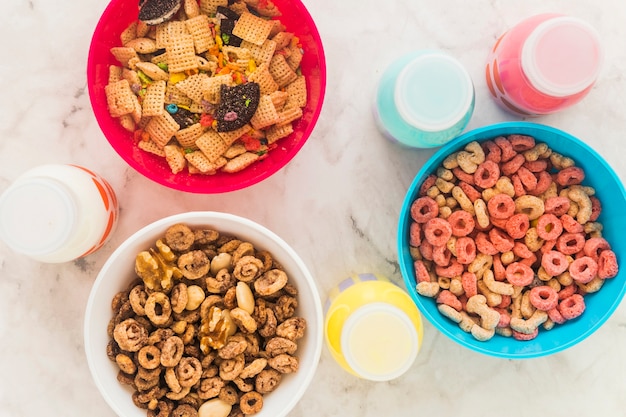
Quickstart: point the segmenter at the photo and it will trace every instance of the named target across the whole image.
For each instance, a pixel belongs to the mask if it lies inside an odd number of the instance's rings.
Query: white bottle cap
[[[522,49],[521,60],[522,69],[532,85],[542,93],[555,97],[566,97],[580,93],[592,85],[599,76],[603,55],[599,37],[594,28],[585,22],[572,17],[564,16],[554,18],[543,22],[533,30],[525,42]]]
[[[0,238],[11,248],[16,252],[32,256],[48,254],[62,247],[73,233],[75,226],[77,210],[70,191],[62,184],[55,180],[44,178],[30,178],[15,183],[0,196]]]
[[[346,321],[343,328],[341,338],[341,349],[346,361],[352,370],[363,378],[374,381],[387,381],[398,377],[407,371],[412,365],[418,353],[419,346],[417,332],[411,320],[401,309],[386,303],[379,302],[364,305],[351,314]]]

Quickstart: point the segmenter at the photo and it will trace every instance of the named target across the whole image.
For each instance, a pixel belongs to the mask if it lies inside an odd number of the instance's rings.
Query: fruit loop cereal
[[[266,157],[267,153],[278,146],[277,141],[290,135],[294,130],[292,124],[301,118],[307,101],[306,81],[299,68],[304,54],[297,37],[278,20],[280,13],[271,1],[169,0],[165,2],[147,0],[141,3],[137,20],[131,23],[121,34],[121,44],[110,49],[118,64],[109,66],[109,78],[105,90],[109,112],[127,130],[132,133],[139,149],[164,158],[174,175],[184,170],[192,174],[214,174],[219,171],[229,173],[237,172]],[[171,6],[161,11],[158,6]]]
[[[434,298],[440,312],[478,340],[485,341],[497,334],[521,340],[531,340],[537,336],[541,327],[547,330],[580,316],[585,310],[585,295],[600,290],[605,280],[615,277],[618,271],[618,261],[609,243],[602,236],[602,224],[597,221],[602,208],[593,188],[584,185],[585,173],[573,160],[552,150],[545,143],[537,143],[532,136],[511,135],[467,144],[465,148],[448,156],[434,174],[427,177],[411,207],[410,243],[417,283],[416,288],[420,295]]]
[[[136,280],[112,299],[113,316],[107,329],[110,339],[106,349],[108,358],[119,366],[118,381],[132,388],[132,399],[136,406],[147,410],[147,416],[236,416],[258,413],[263,405],[263,396],[277,388],[283,376],[298,371],[299,362],[295,353],[306,328],[306,319],[296,316],[297,290],[289,281],[289,277],[271,254],[233,236],[224,235],[213,229],[190,228],[182,223],[167,228],[163,237],[157,240],[155,246],[137,254],[135,266]]]

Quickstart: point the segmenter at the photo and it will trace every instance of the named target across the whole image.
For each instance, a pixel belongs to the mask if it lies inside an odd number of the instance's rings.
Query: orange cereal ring
[[[532,269],[528,266],[517,262],[513,262],[507,266],[505,272],[507,281],[513,285],[520,286],[524,286],[529,285],[533,282],[534,278],[534,273]]]
[[[498,252],[503,253],[512,250],[514,246],[514,240],[509,236],[502,229],[494,228],[489,231],[489,239],[495,248]]]
[[[552,214],[557,216],[561,216],[567,213],[570,207],[570,201],[568,198],[560,196],[556,196],[554,197],[550,197],[546,199],[544,203],[544,207],[545,213]]]
[[[491,160],[486,159],[482,164],[478,165],[477,169],[474,174],[474,184],[484,189],[494,187],[500,177],[500,169],[497,163]]]
[[[522,165],[530,171],[536,173],[542,172],[543,171],[547,171],[548,167],[548,161],[545,159],[538,159],[540,160],[531,161],[527,161]]]
[[[565,323],[566,320],[560,312],[558,308],[558,307],[552,309],[547,312],[550,319],[552,321],[557,324],[561,324]]]
[[[445,245],[452,235],[452,228],[450,224],[447,220],[440,218],[436,217],[427,221],[424,227],[424,236],[426,240],[434,246],[441,246]]]
[[[558,217],[553,214],[543,214],[537,219],[537,223],[536,228],[538,236],[542,239],[547,240],[553,240],[558,238],[561,234],[563,230],[563,226],[560,221]]]
[[[575,318],[579,316],[584,312],[585,308],[585,304],[583,296],[579,294],[574,294],[559,302],[558,309],[560,313],[565,320],[570,320]]]
[[[531,136],[515,134],[508,136],[508,139],[511,144],[513,149],[518,152],[522,152],[530,149],[535,146],[535,139]]]
[[[436,201],[428,196],[424,196],[417,199],[413,202],[410,209],[410,213],[413,220],[418,223],[425,223],[429,220],[437,217],[439,213],[439,207]]]
[[[493,259],[493,271],[495,280],[499,281],[503,281],[506,277],[506,269],[501,260],[500,256],[494,256]]]
[[[547,274],[553,277],[559,275],[567,270],[569,266],[566,256],[560,252],[556,251],[549,251],[544,253],[541,259],[541,266],[543,267]]]
[[[521,239],[525,236],[527,231],[530,226],[530,222],[527,215],[520,213],[512,215],[506,222],[505,225],[505,229],[509,236],[514,239]]]
[[[513,185],[514,192],[516,197],[520,197],[521,196],[526,195],[526,190],[520,178],[517,174],[513,174],[511,177],[511,181]]]
[[[473,296],[478,294],[477,283],[477,278],[475,274],[471,272],[467,271],[461,275],[461,283],[465,294],[469,299]]]
[[[590,217],[589,221],[594,222],[597,220],[600,215],[602,210],[602,206],[600,201],[596,196],[591,196],[589,197],[592,203],[592,213]]]
[[[538,178],[529,170],[523,166],[518,169],[517,174],[526,190],[534,190],[537,186],[538,182]]]
[[[421,242],[421,224],[416,222],[412,222],[409,229],[409,242],[410,246],[416,247],[420,246]]]
[[[576,282],[584,284],[588,283],[596,277],[598,270],[598,265],[596,261],[592,258],[588,256],[583,256],[579,258],[574,260],[569,266],[569,272],[571,276]]]
[[[618,272],[618,264],[617,259],[615,253],[611,250],[603,250],[600,254],[598,258],[598,277],[602,279],[606,279],[615,277]]]
[[[558,293],[559,300],[562,300],[576,293],[577,289],[577,286],[573,283],[569,285],[562,288]]]
[[[537,174],[537,183],[535,187],[531,190],[529,190],[529,193],[537,196],[542,194],[547,191],[550,187],[553,181],[552,176],[546,171],[542,171]]]
[[[444,266],[448,266],[452,255],[446,244],[441,246],[433,246],[433,260],[437,265]]]
[[[516,154],[512,159],[505,163],[501,165],[501,170],[503,174],[509,176],[517,172],[521,166],[525,163],[525,157],[521,154]]]
[[[537,309],[545,311],[549,311],[557,307],[559,300],[557,291],[551,287],[546,285],[534,287],[530,290],[529,299],[531,304]]]
[[[503,137],[498,137],[493,140],[499,146],[501,150],[501,161],[504,162],[508,161],[517,155],[517,152],[513,148],[510,142],[507,138]]]
[[[481,144],[485,154],[485,159],[492,161],[496,163],[500,163],[502,156],[502,151],[500,147],[494,142],[490,140],[485,141]]]
[[[563,228],[566,232],[573,233],[581,233],[585,231],[583,225],[579,223],[576,219],[571,216],[567,214],[563,214],[560,218]]]
[[[424,181],[420,187],[418,194],[420,197],[426,195],[427,190],[435,184],[437,177],[436,175],[432,174],[431,173]]]
[[[514,244],[512,251],[517,257],[526,259],[527,258],[531,258],[534,254],[523,242],[519,241],[515,241]]]
[[[524,333],[516,331],[517,330],[512,330],[512,335],[514,339],[521,341],[525,341],[532,340],[537,337],[538,333],[538,328],[535,328],[533,332],[529,334]]]
[[[506,228],[506,223],[508,219],[498,219],[491,217],[489,219],[493,226],[497,227],[503,230],[507,229]]]
[[[515,211],[515,203],[511,197],[506,194],[501,193],[494,196],[488,201],[487,206],[490,216],[496,219],[507,219],[513,215]]]
[[[464,171],[459,167],[456,167],[452,169],[454,176],[460,180],[469,184],[474,184],[474,176],[471,174],[469,174]]]
[[[554,240],[544,241],[544,243],[541,247],[540,250],[541,254],[544,254],[552,250],[553,250],[556,245],[556,239]]]
[[[422,260],[416,260],[414,263],[414,269],[417,283],[424,282],[430,282],[430,275],[427,268],[425,264]]]
[[[443,290],[437,295],[436,302],[439,304],[445,304],[453,308],[458,311],[461,311],[463,307],[461,301],[453,293],[448,290]]]
[[[486,233],[481,232],[477,234],[475,242],[478,250],[480,252],[487,255],[495,255],[499,252],[491,242],[488,237]]]
[[[564,187],[568,186],[582,183],[585,177],[585,174],[582,168],[574,166],[571,166],[560,171],[556,174],[555,181],[559,185]]]
[[[455,210],[447,219],[452,229],[452,235],[459,237],[469,235],[473,231],[475,226],[475,222],[473,216],[468,212],[464,210]]]
[[[572,255],[584,249],[585,239],[583,234],[577,233],[564,233],[556,240],[556,246],[557,250],[566,255]]]
[[[461,188],[472,203],[481,198],[482,196],[480,192],[475,189],[472,185],[462,180],[459,184],[460,188]]]
[[[527,258],[522,258],[519,262],[532,268],[535,263],[537,260],[537,256],[533,253],[531,253],[531,256]]]
[[[467,237],[459,237],[456,241],[455,247],[456,249],[456,255],[458,262],[464,265],[470,264],[476,257],[476,245],[474,239]]]
[[[449,278],[453,278],[461,275],[464,269],[463,265],[459,263],[456,259],[452,259],[450,265],[446,267],[444,267],[437,265],[435,267],[435,271],[437,275],[442,277]]]

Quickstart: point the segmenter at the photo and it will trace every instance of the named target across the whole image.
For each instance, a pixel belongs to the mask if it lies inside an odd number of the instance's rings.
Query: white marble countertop
[[[384,2],[349,0],[305,0],[324,42],[329,73],[325,104],[315,131],[300,153],[282,172],[246,190],[213,196],[182,194],[150,182],[125,165],[104,140],[89,106],[85,71],[87,53],[93,28],[107,0],[3,1],[0,30],[3,58],[0,63],[0,191],[26,169],[47,162],[74,163],[86,166],[105,176],[117,191],[121,206],[120,224],[110,242],[95,254],[67,264],[41,264],[15,254],[0,243],[0,417],[54,416],[114,417],[92,382],[83,349],[82,329],[84,310],[92,283],[108,255],[128,236],[148,223],[165,216],[191,210],[217,210],[241,215],[266,225],[292,245],[311,269],[322,295],[349,273],[381,272],[403,286],[396,257],[396,224],[406,189],[421,166],[434,151],[411,151],[397,147],[378,134],[370,113],[374,88],[383,69],[399,54],[417,48],[434,47],[449,51],[467,67],[476,84],[477,104],[469,128],[517,118],[501,111],[489,98],[483,76],[486,54],[499,35],[524,17],[544,11],[559,11],[583,18],[598,29],[606,50],[606,64],[600,79],[587,98],[573,108],[535,121],[566,130],[590,144],[614,167],[622,179],[626,178],[624,131],[626,127],[626,2],[619,0],[472,0],[404,0]],[[343,371],[324,348],[317,373],[309,389],[290,416],[516,416],[626,416],[625,376],[626,370],[626,307],[623,303],[603,327],[581,344],[547,358],[517,361],[490,358],[459,347],[426,323],[424,347],[410,371],[392,382],[378,383],[359,380]]]

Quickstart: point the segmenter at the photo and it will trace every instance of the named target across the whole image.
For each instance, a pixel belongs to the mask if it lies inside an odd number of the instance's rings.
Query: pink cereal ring
[[[478,293],[477,290],[477,278],[475,274],[471,272],[467,271],[461,275],[461,279],[462,287],[467,297],[470,298]]]
[[[521,135],[515,134],[517,135],[510,135],[508,138],[514,150],[518,152],[522,152],[530,149],[535,146],[535,140],[533,137],[525,135]]]
[[[529,170],[523,166],[518,168],[517,174],[525,189],[529,191],[533,190],[537,187],[538,183],[538,178]]]
[[[560,313],[565,320],[570,320],[575,318],[579,316],[584,312],[585,308],[585,302],[583,296],[579,294],[574,294],[559,302],[558,309]]]
[[[530,290],[529,299],[531,304],[536,308],[540,310],[547,311],[554,309],[558,304],[559,300],[557,291],[551,287],[546,285],[534,287]]]
[[[509,236],[501,229],[494,228],[489,231],[489,239],[495,248],[501,253],[503,253],[512,250],[514,246],[514,240]]]
[[[409,229],[409,242],[410,246],[416,247],[420,246],[421,242],[421,227],[420,223],[414,222],[412,222]]]
[[[558,238],[561,234],[563,230],[563,226],[560,221],[558,217],[553,214],[543,214],[537,219],[537,223],[536,228],[538,236],[542,239],[547,240],[553,240]]]
[[[506,269],[501,260],[500,256],[494,256],[493,259],[493,268],[494,276],[495,280],[499,281],[503,281],[506,277]]]
[[[433,186],[434,186],[436,182],[437,176],[433,174],[430,174],[424,181],[420,187],[418,195],[421,197],[426,195],[427,190]]]
[[[424,235],[426,240],[434,246],[442,246],[446,244],[452,235],[452,228],[450,224],[447,220],[440,218],[436,217],[431,219],[427,221],[424,227]]]
[[[457,277],[462,275],[464,269],[463,265],[459,263],[456,259],[452,259],[450,265],[446,267],[444,267],[437,265],[435,267],[435,271],[437,275],[443,277],[448,278],[452,278]]]
[[[488,202],[487,205],[488,211],[491,217],[498,219],[507,219],[513,215],[515,211],[515,202],[509,195],[502,193],[494,195]]]
[[[598,265],[596,261],[592,258],[588,256],[583,256],[576,259],[569,265],[569,272],[572,278],[577,282],[584,284],[589,282],[595,278],[597,274],[598,270]]]
[[[500,170],[498,164],[495,162],[487,159],[481,164],[477,168],[474,174],[474,184],[484,189],[494,187],[500,177]]]
[[[417,283],[424,282],[430,282],[430,275],[427,268],[425,264],[422,260],[416,260],[414,263],[414,269]]]
[[[496,310],[499,314],[500,312],[500,319],[497,325],[497,327],[502,328],[508,327],[510,324],[511,317],[507,309],[505,308],[504,308],[497,307],[493,309]]]
[[[512,181],[515,196],[518,197],[525,195],[526,195],[526,190],[520,178],[517,174],[513,174],[511,177],[511,183]]]
[[[433,260],[433,252],[434,248],[432,244],[431,244],[425,239],[423,239],[421,245],[419,246],[419,250],[424,259],[431,261]]]
[[[531,258],[534,254],[526,245],[526,244],[520,241],[515,241],[514,244],[512,251],[517,257],[526,259],[527,258]]]
[[[557,324],[561,324],[565,323],[566,320],[562,315],[557,307],[552,309],[547,312],[549,317],[553,322]]]
[[[537,257],[533,252],[530,257],[526,258],[522,258],[519,262],[532,268],[536,262],[538,258]]]
[[[452,229],[452,235],[457,237],[466,236],[470,234],[474,229],[475,225],[475,221],[472,215],[468,212],[464,210],[455,210],[447,219]]]
[[[610,245],[606,239],[599,237],[593,237],[588,239],[587,239],[584,246],[583,251],[585,255],[595,259],[599,257],[601,252],[605,250],[610,249]]]
[[[472,203],[481,198],[482,197],[481,193],[474,188],[471,184],[464,181],[461,181],[459,184],[460,187]]]
[[[464,171],[459,167],[457,167],[452,169],[453,174],[461,181],[469,184],[473,184],[474,179],[473,174],[469,174]]]
[[[506,222],[505,227],[506,232],[509,236],[514,239],[521,239],[525,236],[527,231],[530,226],[530,222],[527,215],[521,213],[512,215]]]
[[[528,334],[512,330],[512,335],[514,339],[521,341],[525,341],[532,340],[537,337],[538,333],[538,328],[537,326],[532,333]]]
[[[476,239],[475,241],[478,251],[486,255],[495,255],[499,253],[499,252],[491,242],[489,239],[487,233],[480,232],[476,235]]]
[[[573,283],[569,285],[564,287],[558,292],[559,300],[562,300],[576,293],[578,286],[577,288],[576,284]]]
[[[576,219],[571,216],[567,214],[560,215],[561,222],[566,232],[573,233],[580,233],[584,232],[584,228],[582,224],[579,223]]]
[[[492,141],[489,140],[482,143],[482,146],[486,154],[486,160],[492,161],[496,163],[500,163],[502,156],[502,152],[501,148]]]
[[[512,302],[512,297],[508,295],[502,295],[501,298],[502,299],[501,303],[497,306],[495,307],[504,309],[510,306]]]
[[[532,172],[537,173],[544,171],[547,171],[548,167],[548,163],[546,159],[537,159],[539,160],[531,161],[526,161],[523,166],[525,167]]]
[[[444,290],[439,293],[435,301],[439,304],[445,304],[453,308],[458,311],[462,311],[462,304],[460,300],[453,293],[448,290]]]
[[[507,138],[503,137],[498,137],[493,140],[499,146],[501,150],[501,162],[505,162],[511,159],[517,155],[517,152],[513,148],[510,142]]]
[[[528,266],[519,262],[513,262],[507,266],[505,272],[507,281],[511,284],[517,286],[524,286],[529,285],[533,282],[534,278],[534,273],[532,269]]]
[[[549,188],[553,181],[552,177],[549,172],[545,171],[540,171],[542,172],[537,173],[537,183],[534,189],[529,190],[529,194],[537,196],[546,192]]]
[[[560,171],[556,175],[555,182],[563,187],[582,183],[585,177],[584,169],[575,166],[571,166]]]
[[[460,264],[467,265],[471,263],[476,257],[476,245],[474,239],[467,237],[459,237],[456,241],[455,246],[457,259]]]
[[[541,254],[544,254],[552,250],[553,250],[556,245],[556,239],[554,240],[544,241],[544,242],[540,249]]]
[[[521,166],[525,163],[525,157],[521,154],[516,154],[512,159],[505,163],[501,165],[501,170],[503,174],[509,176],[517,172]]]
[[[541,264],[547,274],[553,277],[559,275],[567,270],[569,266],[566,256],[560,252],[556,251],[549,251],[544,253],[541,259]]]
[[[602,210],[602,206],[600,201],[597,197],[593,196],[589,197],[592,203],[592,213],[589,220],[593,222],[597,220],[600,215]]]
[[[418,223],[425,223],[429,220],[437,217],[439,213],[439,207],[436,201],[428,196],[424,196],[417,199],[413,202],[410,209],[410,213],[413,220]]]
[[[570,200],[566,197],[558,196],[550,197],[545,200],[544,205],[545,213],[552,214],[557,216],[561,216],[567,213],[570,207]]]
[[[611,250],[603,250],[600,254],[598,258],[598,275],[601,279],[605,279],[612,278],[616,276],[618,272],[618,264],[617,259],[615,253]]]
[[[441,246],[433,246],[433,260],[437,265],[442,266],[448,266],[450,262],[452,255],[446,244]]]
[[[584,235],[579,233],[564,233],[557,239],[556,246],[557,250],[566,255],[572,255],[584,249],[585,240]]]

